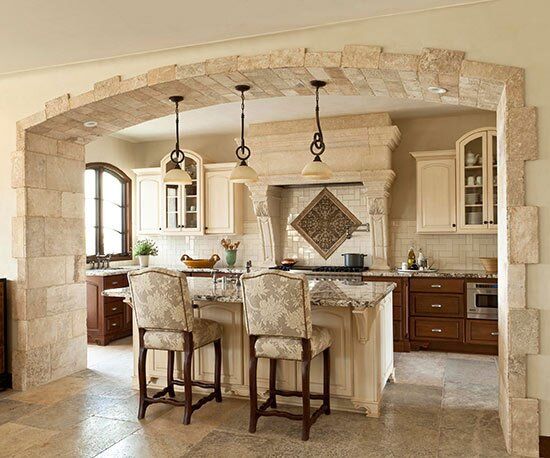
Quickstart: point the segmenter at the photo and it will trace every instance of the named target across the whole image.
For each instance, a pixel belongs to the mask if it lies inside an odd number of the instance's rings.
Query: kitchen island
[[[364,412],[369,416],[378,416],[384,386],[393,373],[392,292],[396,284],[389,282],[350,282],[342,280],[309,280],[313,324],[329,328],[334,341],[331,350],[331,401],[333,409]],[[222,372],[222,389],[225,396],[248,397],[248,340],[243,321],[241,288],[233,282],[191,277],[188,281],[191,296],[196,307],[196,316],[217,321],[223,326],[222,347],[223,351]],[[165,351],[151,351],[147,361],[147,380],[150,387],[162,388],[166,385],[167,356]],[[212,345],[195,350],[193,362],[193,377],[197,380],[212,381],[214,372],[214,358]],[[299,363],[292,361],[278,361],[277,374],[277,387],[286,390],[300,390]],[[311,368],[311,392],[322,392],[322,358],[314,358]],[[267,392],[269,364],[267,359],[261,358],[258,365],[258,387],[260,396]],[[105,290],[104,295],[112,297],[122,297],[131,304],[130,292],[128,288]],[[138,350],[138,332],[134,332],[134,387],[137,388],[136,365]],[[182,377],[182,355],[177,353],[175,369],[178,379]],[[301,401],[284,398],[281,402],[296,403]]]

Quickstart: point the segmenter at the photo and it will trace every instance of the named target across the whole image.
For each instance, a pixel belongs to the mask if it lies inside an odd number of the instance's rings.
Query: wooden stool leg
[[[175,397],[175,393],[173,380],[174,372],[174,366],[175,352],[173,351],[168,351],[167,375],[167,383],[168,393],[169,397]]]
[[[331,411],[330,410],[330,346],[323,351],[323,397],[324,411],[326,415],[330,415]]]
[[[215,398],[216,402],[222,402],[221,385],[221,370],[222,358],[221,339],[219,339],[214,342],[215,356],[215,368],[214,381],[215,389],[214,387],[215,394]]]
[[[193,347],[192,334],[187,332],[185,334],[184,369],[184,383],[185,409],[183,422],[184,426],[190,424],[192,412],[193,412],[192,401],[192,378],[191,371],[192,367]]]
[[[269,384],[269,396],[271,401],[270,406],[272,408],[277,408],[276,395],[276,377],[277,359],[270,359],[270,363]]]
[[[302,422],[302,440],[305,441],[309,440],[309,436],[311,424],[310,403],[310,374],[311,352],[311,345],[309,339],[302,339],[302,399],[303,403]]]
[[[255,348],[256,336],[250,336],[249,342],[250,346],[249,377],[250,405],[250,409],[249,432],[254,434],[256,431],[258,417],[257,412],[257,358],[255,352]]]
[[[144,331],[140,329],[140,345],[138,363],[139,396],[140,400],[139,399],[138,419],[143,419],[148,405],[146,401],[147,396],[146,373],[146,363],[147,349],[143,347],[143,337]]]

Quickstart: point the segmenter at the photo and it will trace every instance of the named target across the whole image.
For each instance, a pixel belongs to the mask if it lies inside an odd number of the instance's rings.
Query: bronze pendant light
[[[326,147],[324,141],[320,123],[319,108],[319,89],[327,85],[326,81],[314,80],[309,83],[315,88],[316,105],[315,112],[316,116],[317,132],[314,133],[310,147],[310,151],[314,156],[314,160],[306,165],[303,169],[301,175],[308,179],[315,180],[323,180],[331,178],[332,172],[328,165],[327,165],[321,161],[321,156],[324,152]]]
[[[177,184],[187,185],[192,184],[192,180],[189,174],[182,166],[184,167],[185,156],[184,152],[180,149],[179,130],[179,103],[185,98],[182,96],[172,96],[168,99],[175,104],[175,122],[176,140],[175,149],[170,153],[171,162],[175,164],[175,167],[167,172],[164,177],[164,183]]]
[[[250,86],[246,85],[238,85],[234,88],[241,93],[241,143],[236,149],[235,153],[240,162],[233,170],[230,176],[230,181],[237,183],[250,183],[258,181],[258,176],[255,170],[249,166],[246,161],[249,159],[251,153],[249,147],[245,145],[244,131],[245,127],[245,98],[244,93],[250,89]]]

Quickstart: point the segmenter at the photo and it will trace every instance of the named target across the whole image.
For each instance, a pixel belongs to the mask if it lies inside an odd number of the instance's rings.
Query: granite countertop
[[[370,270],[363,272],[363,277],[375,276],[386,277],[417,277],[440,278],[471,278],[494,279],[498,279],[498,274],[494,274],[483,271],[451,270],[440,270],[433,272],[418,271],[410,272],[400,272],[394,269],[390,270]]]
[[[362,309],[375,306],[397,286],[392,282],[352,282],[337,280],[309,280],[310,298],[312,306],[327,306],[350,307]],[[190,292],[193,302],[242,302],[242,296],[241,287],[232,282],[217,282],[215,286],[211,278],[196,278],[192,277],[187,279]],[[104,290],[103,295],[110,297],[123,297],[127,302],[131,300],[129,287]]]
[[[149,266],[152,267],[160,267],[172,269],[183,272],[190,273],[208,273],[210,274],[214,272],[219,273],[226,273],[238,275],[246,272],[246,267],[236,267],[228,268],[230,267],[210,268],[189,268],[183,265],[171,265],[169,266]],[[131,271],[140,269],[140,267],[136,265],[130,265],[128,266],[112,267],[108,269],[86,269],[86,276],[93,276],[100,277],[125,274]]]

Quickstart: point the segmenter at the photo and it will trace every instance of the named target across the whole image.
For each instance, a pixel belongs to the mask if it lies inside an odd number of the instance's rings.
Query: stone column
[[[390,270],[389,259],[389,221],[388,217],[389,211],[389,191],[392,183],[395,177],[395,173],[391,170],[376,170],[374,171],[365,171],[361,173],[362,182],[364,187],[363,194],[368,210],[371,239],[372,269]]]
[[[247,184],[251,194],[254,211],[257,218],[259,228],[261,249],[260,264],[261,267],[267,267],[275,265],[280,258],[280,211],[281,189],[276,187],[260,183]]]

